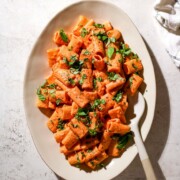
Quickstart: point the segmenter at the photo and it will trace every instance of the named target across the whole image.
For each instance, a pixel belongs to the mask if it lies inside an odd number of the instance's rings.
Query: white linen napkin
[[[179,66],[180,68],[180,0],[156,0],[154,8],[155,8],[155,17],[160,24],[158,28],[160,32],[160,37],[161,35],[162,39],[164,42],[166,50],[178,68]]]

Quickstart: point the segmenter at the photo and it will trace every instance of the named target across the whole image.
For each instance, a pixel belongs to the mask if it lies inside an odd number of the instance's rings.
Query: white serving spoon
[[[148,155],[144,145],[140,134],[138,125],[141,118],[144,112],[145,108],[145,102],[144,98],[140,92],[135,95],[131,97],[128,97],[129,106],[127,114],[131,114],[130,116],[133,114],[134,117],[129,117],[127,118],[130,118],[130,125],[131,129],[134,133],[134,140],[137,147],[142,164],[146,175],[146,178],[149,180],[156,180],[156,177],[153,169]]]

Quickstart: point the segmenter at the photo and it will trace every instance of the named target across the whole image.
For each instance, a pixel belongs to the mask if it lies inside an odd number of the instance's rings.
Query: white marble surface
[[[51,18],[60,10],[64,7],[75,1],[73,0],[45,0],[31,0],[27,1],[19,0],[2,0],[0,4],[0,82],[1,86],[0,91],[1,96],[0,107],[0,180],[22,180],[26,179],[35,180],[55,180],[59,178],[44,164],[37,152],[31,138],[26,122],[23,106],[23,81],[26,63],[32,47],[40,33]],[[152,16],[153,0],[128,0],[124,1],[112,0],[112,2],[123,9],[131,18],[137,27],[145,41],[152,58],[155,70],[155,74],[157,79],[157,102],[155,115],[152,127],[145,144],[156,172],[158,179],[163,179],[176,180],[180,179],[180,98],[180,72],[174,65],[165,51],[162,43],[158,35],[155,27],[156,23]],[[129,167],[114,180],[123,179],[131,180],[134,179],[146,179],[138,156]]]

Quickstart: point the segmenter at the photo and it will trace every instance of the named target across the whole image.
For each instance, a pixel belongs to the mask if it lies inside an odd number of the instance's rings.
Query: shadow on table
[[[153,53],[148,45],[144,39],[144,41],[151,57],[154,66],[156,81],[157,95],[155,113],[153,123],[150,131],[145,143],[146,148],[150,158],[158,180],[164,180],[165,178],[163,173],[158,163],[158,159],[159,160],[164,149],[167,141],[169,131],[170,115],[170,104],[168,91],[163,75],[155,57]],[[140,180],[142,179],[146,179],[139,157],[140,156],[136,156],[136,157],[132,163],[130,164],[128,168],[124,170],[121,174],[113,179],[114,180],[124,179],[128,180],[132,180],[136,179]],[[56,175],[58,180],[63,180],[62,178]]]

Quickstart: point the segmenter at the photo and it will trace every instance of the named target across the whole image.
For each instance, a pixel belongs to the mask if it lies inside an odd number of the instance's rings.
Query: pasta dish
[[[64,154],[71,165],[79,166],[85,164],[92,169],[104,166],[103,161],[109,157],[120,157],[132,136],[129,126],[126,119],[125,113],[128,107],[128,102],[127,97],[135,94],[143,81],[139,73],[143,68],[140,58],[135,54],[127,43],[125,43],[121,32],[113,27],[110,22],[107,21],[102,24],[97,23],[93,20],[81,15],[77,21],[71,32],[65,32],[62,28],[56,31],[53,36],[53,40],[57,47],[47,50],[48,64],[52,71],[51,75],[47,77],[45,82],[37,89],[37,107],[47,109],[51,109],[53,112],[47,122],[47,126],[54,136],[56,142],[60,144],[60,152]]]

